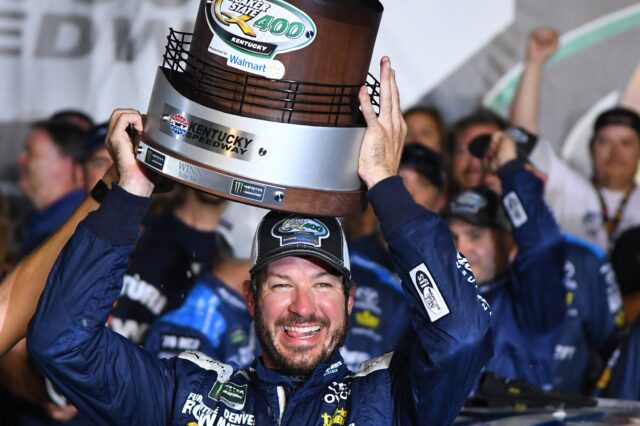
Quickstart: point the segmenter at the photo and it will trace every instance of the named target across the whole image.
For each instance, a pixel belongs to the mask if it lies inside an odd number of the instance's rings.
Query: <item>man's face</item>
[[[467,258],[478,284],[480,284],[490,281],[506,272],[509,264],[509,243],[508,234],[504,231],[493,228],[477,226],[456,218],[450,218],[448,221],[449,227],[453,235],[457,250]]]
[[[453,154],[453,166],[452,177],[455,183],[462,189],[466,189],[479,186],[481,185],[484,175],[482,164],[480,159],[471,155],[468,149],[469,143],[478,136],[484,134],[491,134],[498,130],[498,127],[492,124],[477,124],[469,127],[458,136]]]
[[[263,350],[263,360],[266,367],[280,370],[288,374],[298,374],[307,375],[319,364],[330,360],[342,345],[347,332],[348,318],[353,302],[352,294],[346,298],[343,288],[343,278],[335,275],[318,262],[310,258],[303,258],[290,256],[271,262],[266,268],[265,276],[255,295],[245,293],[248,299],[248,307],[255,320],[257,335]]]
[[[20,170],[19,185],[34,204],[39,208],[42,200],[46,198],[47,191],[51,191],[51,184],[58,184],[62,185],[74,179],[74,164],[72,159],[61,153],[45,130],[35,129],[28,135],[23,152],[18,156],[17,160]]]
[[[98,181],[102,178],[112,164],[112,160],[106,148],[107,147],[101,147],[93,153],[89,159],[83,164],[84,171],[85,185],[84,185],[86,192],[90,192]]]
[[[399,176],[401,176],[405,186],[413,198],[415,202],[428,209],[437,212],[443,207],[444,197],[440,189],[424,176],[413,169],[408,167],[401,167],[398,172]]]
[[[635,131],[625,125],[608,125],[598,130],[592,144],[592,152],[595,178],[597,183],[611,189],[618,190],[627,189],[633,182],[640,158],[640,137]]]
[[[442,143],[436,122],[431,115],[421,112],[415,112],[405,116],[405,121],[407,125],[407,131],[406,142],[418,142],[430,148],[434,151],[441,154],[443,150]]]

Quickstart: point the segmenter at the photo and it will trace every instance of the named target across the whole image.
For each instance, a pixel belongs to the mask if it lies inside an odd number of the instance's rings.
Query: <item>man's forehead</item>
[[[324,262],[316,258],[308,256],[286,256],[269,262],[264,270],[268,277],[269,275],[282,276],[289,276],[301,273],[314,276],[319,276],[330,275],[339,278],[339,274],[334,269]]]
[[[494,228],[487,226],[481,226],[470,222],[461,217],[452,216],[447,218],[447,222],[453,233],[478,233],[489,232]]]
[[[621,124],[609,124],[604,126],[597,130],[596,137],[610,136],[613,137],[626,137],[635,139],[640,141],[640,136],[635,130],[628,126]]]

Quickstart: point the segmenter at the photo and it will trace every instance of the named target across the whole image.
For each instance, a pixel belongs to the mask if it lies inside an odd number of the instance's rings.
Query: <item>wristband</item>
[[[98,203],[102,203],[105,197],[110,191],[110,189],[103,180],[99,180],[93,188],[90,193],[91,197],[95,199]]]

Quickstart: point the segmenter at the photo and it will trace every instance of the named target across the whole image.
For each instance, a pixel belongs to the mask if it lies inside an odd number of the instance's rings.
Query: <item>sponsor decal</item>
[[[152,148],[147,148],[145,159],[145,163],[159,170],[163,170],[164,165],[165,161],[165,156],[162,154],[151,149]]]
[[[468,283],[476,285],[476,280],[474,276],[470,265],[466,257],[465,257],[459,252],[457,252],[456,266]]]
[[[483,309],[484,312],[489,311],[490,316],[491,315],[490,306],[488,302],[487,302],[485,298],[478,294],[477,297],[477,299]]]
[[[355,292],[354,309],[373,311],[372,312],[378,315],[382,315],[382,310],[379,305],[379,293],[376,289],[369,287],[363,287],[357,286]]]
[[[323,375],[324,376],[331,374],[333,374],[337,372],[342,364],[343,364],[342,361],[337,361],[337,362],[328,367],[325,371]]]
[[[564,361],[571,360],[575,354],[576,350],[576,346],[560,345],[555,345],[554,358],[557,361]]]
[[[346,401],[350,397],[351,393],[351,382],[349,381],[348,383],[338,382],[332,382],[332,384],[327,387],[327,392],[324,396],[323,399],[325,403],[332,404],[337,403],[341,401]]]
[[[170,129],[172,133],[178,136],[182,136],[187,133],[188,128],[189,124],[187,118],[180,114],[175,114],[171,116],[169,123]]]
[[[198,350],[201,343],[200,339],[185,336],[181,336],[170,334],[161,334],[161,348],[167,350],[177,350],[181,351],[190,350]]]
[[[564,285],[567,290],[574,291],[578,289],[578,284],[575,278],[575,266],[570,260],[565,260],[564,271],[564,278],[563,276]]]
[[[610,263],[607,262],[600,267],[600,272],[604,278],[606,284],[607,300],[610,313],[614,313],[622,309],[622,299],[618,284],[615,275],[614,271]]]
[[[329,229],[320,221],[316,219],[304,218],[287,218],[275,224],[271,232],[272,236],[280,240],[280,246],[292,244],[308,244],[317,247],[321,247],[321,241],[329,237],[330,235]]]
[[[205,8],[207,21],[214,35],[209,47],[211,53],[227,58],[227,65],[246,72],[263,76],[268,78],[279,79],[285,75],[285,69],[283,63],[273,58],[279,53],[288,52],[303,48],[311,43],[316,38],[316,25],[307,14],[287,2],[280,0],[208,0]]]
[[[241,180],[237,180],[233,179],[230,194],[256,201],[263,201],[266,189],[265,186]]]
[[[252,134],[211,122],[190,114],[177,113],[177,109],[165,103],[164,115],[170,115],[170,119],[160,121],[160,131],[169,136],[194,146],[225,156],[247,161],[251,155],[253,146],[256,136]]]
[[[512,224],[514,228],[518,228],[527,222],[528,217],[520,200],[516,193],[512,191],[505,196],[503,200],[503,204]]]
[[[449,314],[449,309],[432,275],[424,263],[423,262],[410,271],[410,276],[416,289],[422,300],[430,320],[433,322]]]
[[[348,414],[347,410],[343,408],[338,408],[331,414],[325,412],[321,416],[323,422],[323,426],[340,425],[346,425],[346,418]]]
[[[368,328],[375,329],[379,326],[380,318],[371,313],[369,310],[366,310],[355,313],[355,317],[356,323],[360,325]]]
[[[237,426],[244,425],[251,426],[255,425],[255,419],[253,415],[241,412],[234,412],[228,409],[220,407],[213,409],[205,404],[203,396],[199,394],[190,393],[182,409],[182,414],[192,415],[196,421],[187,423],[188,426]]]
[[[370,359],[363,363],[358,371],[353,377],[359,377],[368,375],[379,370],[388,368],[390,364],[391,360],[393,356],[393,352],[389,352],[381,356],[371,359]]]
[[[224,383],[216,382],[208,393],[208,398],[221,402],[235,410],[243,410],[246,401],[247,385],[239,385],[229,382]]]
[[[248,339],[247,335],[245,331],[241,326],[230,332],[230,340],[233,345],[238,346],[244,344],[245,344]]]
[[[132,275],[125,275],[123,279],[123,286],[121,292],[120,297],[125,297],[142,305],[157,316],[163,312],[167,304],[167,299],[157,286],[147,282],[141,278],[139,274]]]

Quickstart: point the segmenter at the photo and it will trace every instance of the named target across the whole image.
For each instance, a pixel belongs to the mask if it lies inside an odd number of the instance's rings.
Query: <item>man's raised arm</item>
[[[158,361],[155,356],[134,345],[105,326],[113,302],[120,293],[129,255],[138,236],[140,222],[148,205],[153,186],[136,163],[131,142],[126,132],[127,126],[132,125],[139,131],[143,130],[140,113],[128,110],[117,110],[112,117],[107,143],[119,173],[118,185],[114,185],[98,210],[90,215],[80,224],[54,265],[28,331],[28,349],[35,363],[74,405],[97,424],[167,424],[170,419],[175,382],[171,362]]]
[[[438,215],[419,206],[415,203],[396,174],[404,138],[405,126],[400,113],[397,87],[394,74],[387,59],[383,59],[381,74],[381,113],[377,118],[364,92],[360,98],[368,129],[361,149],[359,174],[369,188],[369,198],[379,219],[405,292],[413,309],[412,322],[419,339],[408,361],[400,355],[394,356],[390,364],[392,387],[394,424],[448,424],[453,421],[477,379],[481,369],[491,355],[490,310],[485,301],[478,296],[474,278],[465,259],[458,254],[447,226]]]

